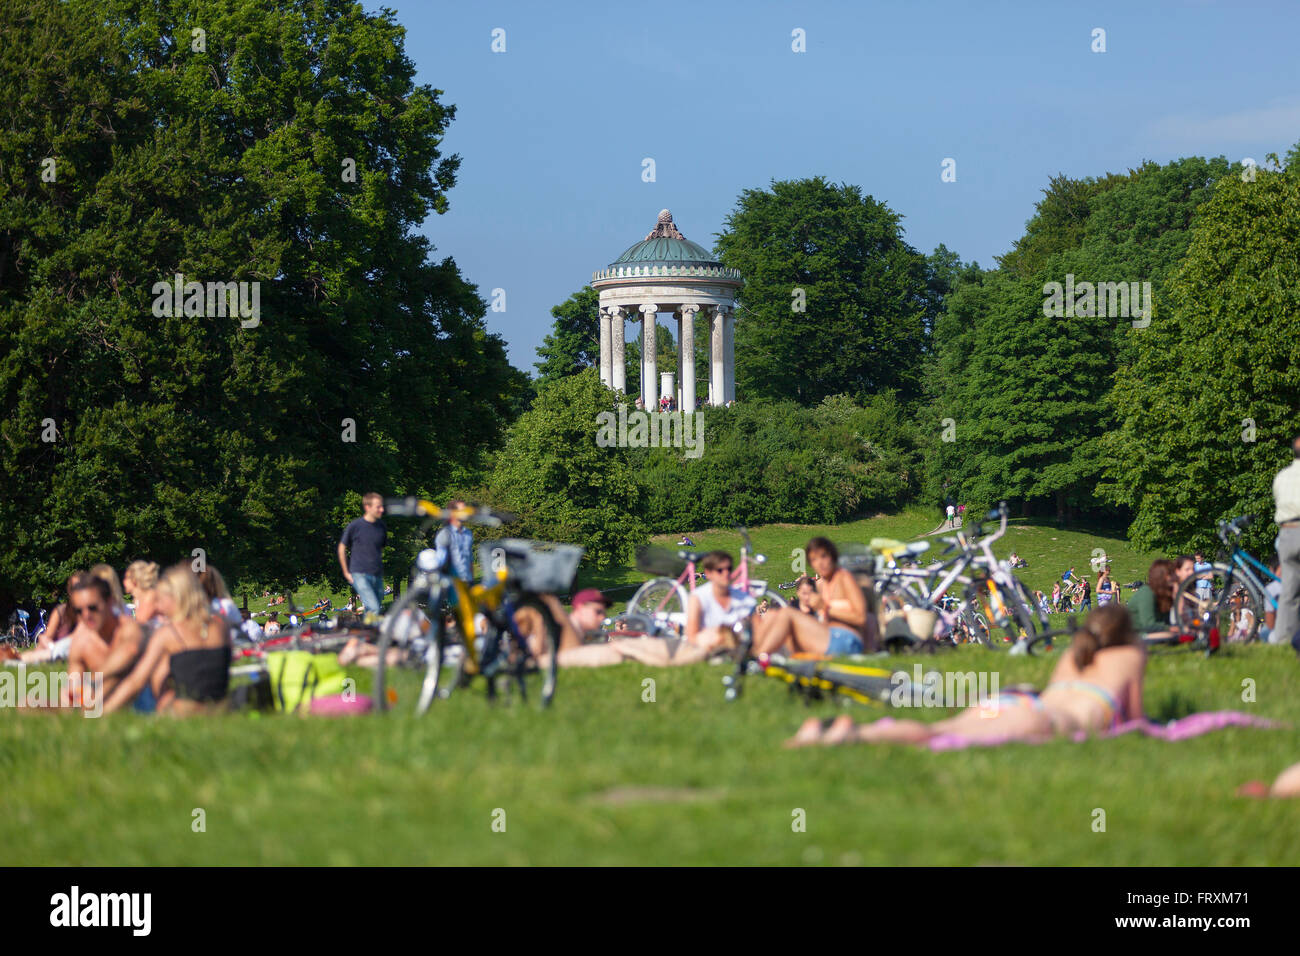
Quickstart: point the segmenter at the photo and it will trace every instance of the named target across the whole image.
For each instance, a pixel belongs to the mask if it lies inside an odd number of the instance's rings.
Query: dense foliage
[[[197,0],[74,0],[64,3],[13,0],[0,6],[0,171],[0,484],[0,600],[52,591],[68,570],[95,561],[176,560],[198,548],[235,578],[275,584],[328,570],[349,492],[436,487],[495,442],[521,383],[498,337],[485,333],[483,303],[450,259],[434,260],[430,243],[414,232],[430,212],[443,212],[460,162],[440,149],[454,110],[429,86],[418,85],[392,12],[371,15],[346,0],[291,0],[273,5]],[[239,318],[157,314],[154,285],[179,273],[188,281],[260,283],[260,324],[244,328]]]

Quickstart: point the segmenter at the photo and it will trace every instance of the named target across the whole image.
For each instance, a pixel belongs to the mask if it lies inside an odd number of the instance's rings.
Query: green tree
[[[428,86],[418,85],[391,10],[372,15],[347,0],[289,0],[272,6],[208,0],[72,0],[59,4],[14,0],[0,6],[0,329],[0,482],[0,603],[51,591],[72,567],[145,556],[169,563],[200,549],[232,579],[278,585],[329,572],[349,492],[435,489],[497,442],[520,385],[499,338],[485,332],[483,302],[449,259],[434,260],[432,246],[416,232],[430,212],[444,212],[460,160],[440,150],[453,110]],[[238,318],[162,313],[157,285],[179,273],[193,282],[259,282],[260,325],[244,328]]]
[[[537,351],[542,361],[536,363],[538,387],[563,377],[576,374],[593,365],[598,365],[600,356],[599,327],[599,293],[590,286],[585,286],[565,301],[551,309],[554,322],[551,331]]]
[[[1248,512],[1260,518],[1245,539],[1251,548],[1272,550],[1272,478],[1291,458],[1286,444],[1300,429],[1300,208],[1300,176],[1293,165],[1284,171],[1259,170],[1253,183],[1231,174],[1222,178],[1196,220],[1187,257],[1168,284],[1168,302],[1158,303],[1151,327],[1129,331],[1134,361],[1117,374],[1113,399],[1120,425],[1103,442],[1108,465],[1098,492],[1135,513],[1130,533],[1137,547],[1171,550],[1214,547],[1214,521]]]
[[[582,545],[587,549],[585,565],[601,569],[630,561],[635,546],[647,540],[646,528],[641,515],[641,490],[624,447],[597,445],[598,415],[615,410],[616,395],[600,382],[598,369],[591,368],[564,378],[541,390],[533,407],[511,426],[506,444],[498,456],[488,482],[488,500],[520,516],[519,523],[511,526],[511,533]]]
[[[1102,506],[1094,491],[1104,461],[1099,440],[1115,423],[1109,396],[1115,371],[1125,364],[1126,333],[1147,297],[1128,303],[1128,315],[1086,314],[1087,301],[1070,302],[1072,315],[1045,316],[1048,283],[1123,283],[1126,292],[1147,282],[1158,304],[1167,278],[1184,256],[1198,208],[1209,198],[1214,183],[1228,172],[1227,161],[1192,157],[1162,166],[1150,163],[1126,174],[1079,181],[1054,178],[1021,240],[998,271],[963,285],[948,298],[935,326],[935,355],[927,382],[933,399],[924,428],[937,439],[929,445],[926,496],[935,503],[954,493],[980,507],[1003,498],[1019,499],[1029,511],[1048,501],[1060,518]],[[954,429],[941,428],[949,418]]]
[[[929,295],[926,260],[903,240],[899,215],[852,185],[832,185],[821,178],[773,182],[770,190],[744,190],[717,242],[721,262],[740,271],[746,281],[737,311],[735,340],[737,392],[744,397],[789,398],[809,405],[840,392],[859,399],[892,388],[904,402],[919,395]]]

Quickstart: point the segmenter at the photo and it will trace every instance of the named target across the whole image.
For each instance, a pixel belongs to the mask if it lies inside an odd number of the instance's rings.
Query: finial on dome
[[[673,223],[671,212],[666,208],[660,211],[655,229],[647,235],[646,240],[657,238],[671,238],[684,240],[685,238]]]

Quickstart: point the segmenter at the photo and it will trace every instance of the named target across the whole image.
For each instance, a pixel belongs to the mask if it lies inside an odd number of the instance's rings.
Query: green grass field
[[[0,865],[45,864],[717,864],[1293,864],[1300,860],[1300,802],[1257,802],[1233,796],[1247,778],[1270,779],[1300,757],[1300,670],[1289,648],[1229,647],[1212,660],[1183,650],[1152,655],[1147,682],[1147,713],[1168,720],[1199,710],[1236,709],[1286,721],[1288,730],[1233,729],[1178,743],[1138,737],[943,753],[861,746],[786,752],[779,745],[808,714],[832,715],[837,704],[803,705],[774,680],[750,678],[741,701],[723,702],[720,666],[654,670],[631,664],[603,670],[563,672],[553,710],[487,705],[479,685],[440,704],[423,720],[396,714],[333,720],[237,715],[182,722],[125,715],[103,719],[0,711]],[[1147,559],[1119,540],[1031,525],[1020,527],[1010,541],[1032,563],[1025,578],[1039,588],[1071,564],[1083,569],[1094,547],[1106,548],[1121,582],[1136,578]],[[1000,684],[1045,682],[1055,657],[1016,658],[977,647],[933,657],[890,659],[888,667],[997,672]],[[756,529],[754,542],[777,562],[820,530],[841,541],[888,532],[907,538],[938,522],[918,512],[829,529],[786,527]],[[693,535],[699,547],[736,543],[733,532]],[[410,705],[413,682],[398,683],[399,705]],[[598,579],[606,587],[638,578],[627,572]],[[1094,832],[1097,809],[1105,811],[1106,832]],[[910,714],[932,720],[948,712],[921,710]],[[654,679],[654,702],[644,700],[646,679]],[[885,712],[854,706],[864,720]],[[204,832],[195,832],[195,810],[203,810]]]

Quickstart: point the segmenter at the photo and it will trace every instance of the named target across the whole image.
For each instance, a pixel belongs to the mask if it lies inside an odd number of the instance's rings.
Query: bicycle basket
[[[479,559],[485,577],[491,580],[493,571],[503,560],[508,570],[508,580],[515,586],[523,590],[543,593],[562,594],[570,591],[585,549],[580,546],[524,539],[502,539],[483,543],[479,547]]]
[[[686,570],[686,562],[678,557],[676,553],[657,546],[645,546],[638,548],[636,554],[636,566],[639,571],[648,574],[676,578]]]

